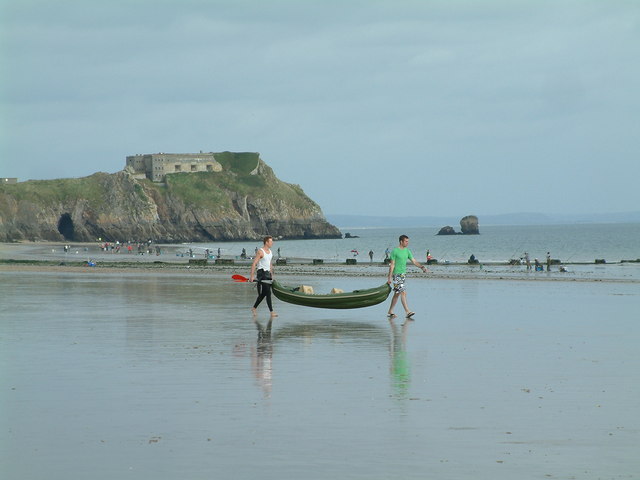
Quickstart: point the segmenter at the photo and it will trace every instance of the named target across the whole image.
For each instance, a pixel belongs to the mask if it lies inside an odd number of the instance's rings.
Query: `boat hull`
[[[380,303],[386,300],[392,288],[386,283],[376,288],[357,290],[351,292],[347,292],[331,294],[307,294],[299,292],[296,287],[283,285],[274,280],[272,286],[272,291],[277,298],[285,302],[308,307],[334,309],[349,309],[369,307]]]

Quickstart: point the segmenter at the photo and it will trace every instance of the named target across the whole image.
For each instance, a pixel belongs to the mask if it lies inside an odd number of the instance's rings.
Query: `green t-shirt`
[[[390,259],[395,262],[394,265],[393,274],[402,274],[406,273],[406,269],[407,261],[414,258],[411,252],[408,248],[400,249],[402,248],[397,247],[392,251]]]

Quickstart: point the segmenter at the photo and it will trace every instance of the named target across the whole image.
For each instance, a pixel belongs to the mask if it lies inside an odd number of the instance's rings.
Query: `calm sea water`
[[[637,317],[640,294],[635,283],[516,282],[485,280],[440,280],[413,276],[408,283],[410,307],[417,312],[414,322],[386,320],[386,304],[359,310],[334,311],[301,307],[274,301],[280,316],[270,325],[263,305],[255,322],[248,311],[256,293],[250,284],[231,282],[228,276],[208,271],[118,273],[88,269],[81,272],[0,272],[0,478],[25,480],[198,479],[390,479],[635,478],[639,472],[640,422],[636,408],[640,392],[640,329]],[[315,277],[317,291],[370,286],[371,278]],[[308,278],[288,277],[287,282],[305,282]]]
[[[280,248],[282,257],[317,258],[327,260],[343,261],[354,256],[353,250],[358,251],[358,261],[369,261],[368,252],[372,250],[376,261],[383,259],[385,250],[397,246],[399,234],[407,234],[410,238],[410,248],[418,260],[425,261],[427,248],[433,257],[440,261],[465,262],[473,254],[482,262],[502,262],[522,257],[525,251],[529,253],[532,261],[536,258],[545,259],[548,251],[553,258],[565,262],[593,262],[598,259],[614,262],[640,258],[640,223],[630,224],[588,224],[566,225],[524,226],[480,226],[480,235],[436,236],[439,229],[430,227],[398,229],[374,228],[341,228],[343,233],[349,233],[360,238],[324,240],[290,240],[276,241],[274,249]],[[195,249],[211,248],[215,253],[220,247],[223,255],[238,256],[244,248],[250,256],[260,244],[256,242],[230,242],[210,244],[193,244]]]

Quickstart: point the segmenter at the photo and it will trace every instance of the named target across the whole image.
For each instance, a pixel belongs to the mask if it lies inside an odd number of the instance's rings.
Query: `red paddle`
[[[249,282],[249,279],[241,275],[236,274],[231,276],[233,278],[235,282]],[[259,282],[261,283],[266,284],[272,284],[274,280],[263,280]],[[254,280],[255,283],[258,280]]]

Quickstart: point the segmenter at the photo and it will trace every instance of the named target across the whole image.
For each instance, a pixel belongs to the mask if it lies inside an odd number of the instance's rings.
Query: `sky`
[[[113,173],[124,168],[126,155],[163,152],[258,152],[281,180],[299,185],[328,214],[395,216],[455,216],[526,212],[583,214],[640,211],[640,1],[516,0],[505,1],[407,0],[109,0],[0,0],[0,176],[22,180],[82,177],[99,171]]]

